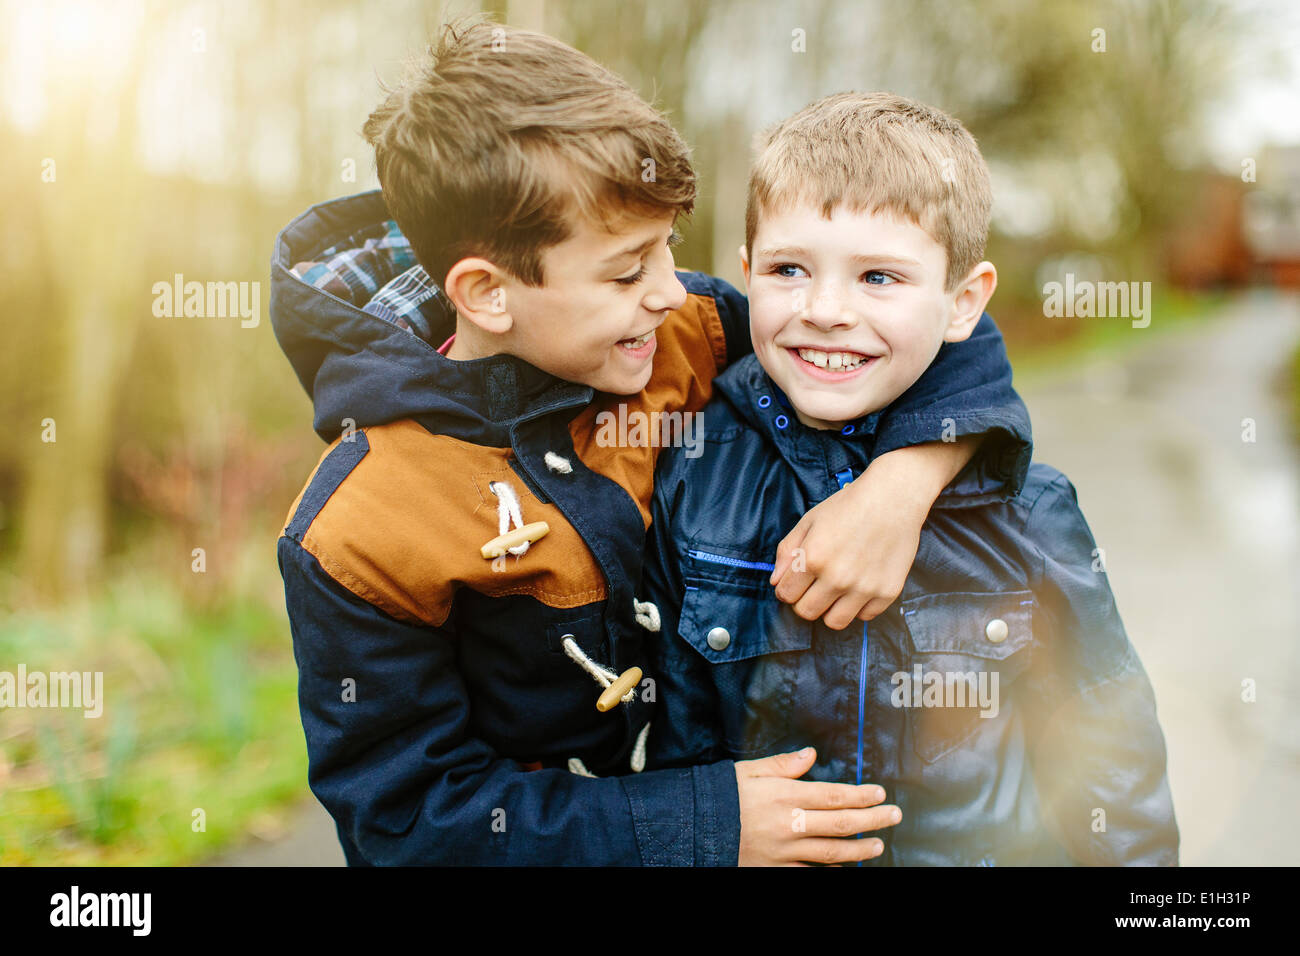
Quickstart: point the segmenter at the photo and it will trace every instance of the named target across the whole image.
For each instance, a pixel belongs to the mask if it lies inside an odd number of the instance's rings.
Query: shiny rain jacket
[[[881,449],[883,418],[877,413],[829,432],[804,427],[752,354],[715,379],[716,398],[704,409],[706,444],[691,457],[674,448],[660,457],[645,592],[661,611],[662,631],[650,646],[651,669],[658,681],[658,710],[649,737],[650,767],[677,767],[816,746],[819,757],[805,779],[879,784],[902,810],[902,823],[879,832],[886,849],[871,865],[1177,864],[1178,835],[1166,773],[1166,749],[1147,675],[1125,633],[1095,544],[1066,476],[1037,462],[1014,497],[976,462],[938,498],[922,530],[918,553],[900,598],[878,618],[838,631],[802,619],[775,598],[768,581],[776,546],[802,514],[860,473]]]

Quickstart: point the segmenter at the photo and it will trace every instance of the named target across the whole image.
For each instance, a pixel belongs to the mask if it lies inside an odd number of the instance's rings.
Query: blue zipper
[[[856,780],[858,785],[863,784],[863,764],[866,680],[867,676],[868,626],[864,621],[860,660],[858,715],[857,768]],[[864,834],[858,833],[857,838],[862,839]],[[863,861],[858,861],[857,865],[862,866]]]
[[[861,785],[863,781],[863,766],[865,707],[865,693],[866,689],[868,638],[867,625],[864,621],[860,661],[858,715],[857,770],[857,784]]]
[[[693,558],[708,562],[746,569],[773,571],[775,567],[774,563],[754,562],[698,550],[689,550],[688,555]]]

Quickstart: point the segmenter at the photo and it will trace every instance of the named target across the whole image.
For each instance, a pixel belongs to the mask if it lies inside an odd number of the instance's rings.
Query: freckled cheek
[[[783,290],[765,289],[750,297],[751,312],[763,316],[766,321],[779,324],[789,320],[798,313],[806,299],[806,293],[801,289],[795,290],[787,289]]]
[[[790,316],[771,309],[770,304],[763,304],[757,307],[751,307],[751,319],[753,334],[758,343],[765,345],[771,345],[772,341],[781,330]]]

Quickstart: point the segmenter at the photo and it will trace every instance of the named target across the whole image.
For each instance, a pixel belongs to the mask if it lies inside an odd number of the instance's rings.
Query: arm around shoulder
[[[972,471],[980,487],[971,493],[1018,493],[1025,481],[1033,441],[1027,408],[1012,386],[1012,372],[1001,333],[991,317],[985,312],[967,340],[945,343],[923,375],[884,412],[877,426],[875,454],[879,456],[899,448],[931,442],[952,442],[964,436],[981,436]]]

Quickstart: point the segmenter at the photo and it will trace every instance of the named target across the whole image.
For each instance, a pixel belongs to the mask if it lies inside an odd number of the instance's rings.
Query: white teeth
[[[652,330],[634,339],[622,340],[619,344],[623,347],[630,350],[636,350],[644,346],[654,334]]]
[[[850,370],[859,366],[868,361],[868,357],[854,353],[840,352],[826,352],[813,349],[802,348],[798,350],[799,356],[806,361],[820,368],[828,368],[832,370]]]

